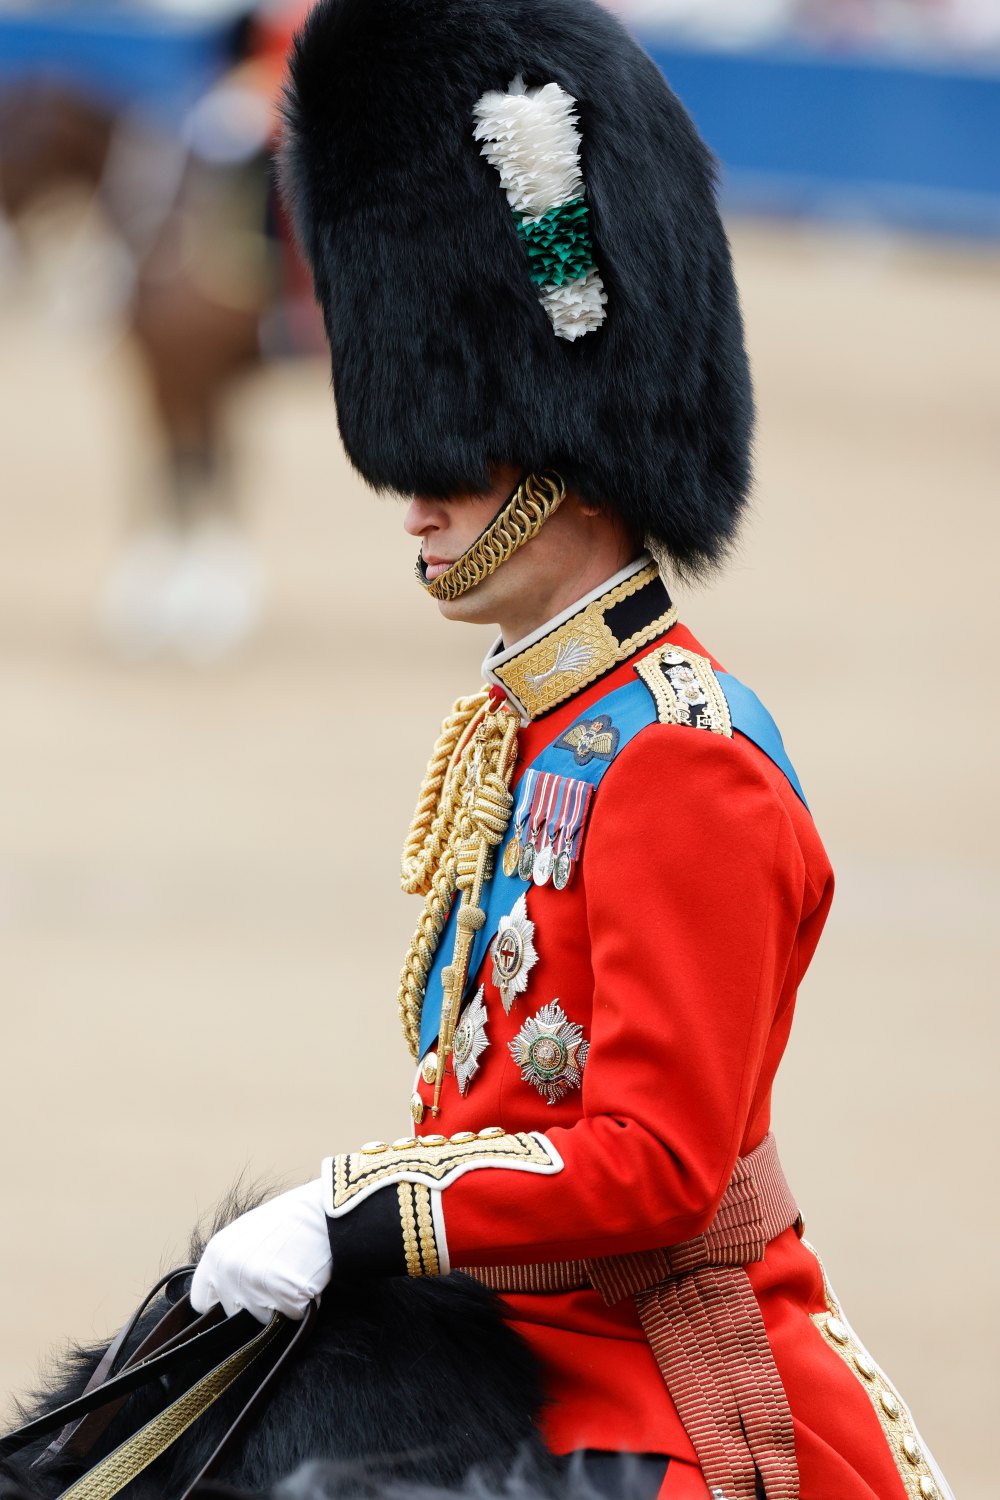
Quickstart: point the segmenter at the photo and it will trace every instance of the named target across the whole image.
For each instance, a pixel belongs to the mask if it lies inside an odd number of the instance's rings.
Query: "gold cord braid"
[[[426,901],[401,972],[398,1001],[403,1032],[412,1056],[418,1058],[421,1014],[428,978],[455,893],[462,893],[455,957],[445,972],[445,998],[441,1021],[439,1064],[442,1078],[454,1027],[451,1011],[463,992],[472,939],[485,918],[478,904],[493,852],[505,836],[514,803],[509,788],[516,760],[517,718],[505,705],[490,705],[486,693],[459,701],[453,714],[446,720],[429,765],[403,856],[403,889],[424,893]]]
[[[461,767],[460,756],[461,747],[485,709],[488,693],[484,690],[475,695],[459,698],[442,726],[422,783],[416,807],[402,855],[401,881],[404,894],[428,894],[435,871],[439,865],[461,789],[456,787],[456,776]]]
[[[508,502],[476,541],[441,575],[429,583],[425,577],[421,560],[416,565],[417,578],[432,597],[440,601],[452,601],[485,580],[517,550],[533,538],[565,498],[566,488],[563,479],[554,471],[546,470],[540,473],[527,475]]]
[[[64,1500],[112,1500],[182,1436],[233,1384],[276,1337],[285,1321],[275,1313],[267,1324],[247,1343],[233,1353],[62,1492]]]

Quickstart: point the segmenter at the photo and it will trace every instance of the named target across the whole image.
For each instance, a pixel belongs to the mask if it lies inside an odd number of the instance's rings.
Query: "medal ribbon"
[[[556,773],[548,772],[540,773],[540,778],[535,789],[528,817],[528,835],[527,842],[530,847],[535,849],[544,811],[544,805],[550,784]]]
[[[593,786],[589,783],[579,780],[574,783],[576,791],[571,817],[566,827],[563,847],[567,848],[571,861],[575,864],[577,857],[579,840],[591,796],[593,792]]]
[[[532,841],[537,850],[547,846],[548,839],[550,834],[549,821],[555,802],[556,795],[564,779],[557,775],[546,773],[547,784],[543,793],[539,800],[538,817],[533,833]],[[545,833],[540,844],[535,843],[544,829]]]
[[[515,835],[519,841],[532,799],[532,795],[538,776],[537,770],[529,767],[524,774],[522,790],[515,814]]]
[[[560,777],[560,786],[561,796],[557,795],[558,810],[554,818],[549,821],[547,828],[547,835],[549,843],[553,845],[555,853],[561,845],[562,832],[564,824],[564,815],[571,796],[574,783],[572,778],[566,777]]]

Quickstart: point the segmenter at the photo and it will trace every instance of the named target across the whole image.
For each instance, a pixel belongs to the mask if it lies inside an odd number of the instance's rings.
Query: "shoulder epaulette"
[[[652,652],[636,664],[635,671],[653,697],[659,722],[703,729],[731,739],[736,731],[751,740],[785,775],[797,797],[808,807],[800,782],[785,750],[779,730],[769,712],[751,690],[728,673],[716,672],[707,658],[678,645],[667,645]]]
[[[653,696],[659,722],[701,729],[732,738],[733,726],[728,702],[716,672],[707,658],[677,645],[666,645],[649,654],[636,664],[635,671]]]

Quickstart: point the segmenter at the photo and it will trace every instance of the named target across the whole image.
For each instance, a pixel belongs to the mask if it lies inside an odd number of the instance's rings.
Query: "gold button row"
[[[420,1138],[414,1137],[401,1137],[389,1144],[383,1141],[371,1141],[364,1144],[359,1148],[360,1154],[368,1155],[381,1154],[390,1150],[401,1151],[409,1150],[419,1146],[439,1147],[450,1143],[456,1145],[465,1144],[478,1140],[498,1139],[506,1134],[502,1127],[488,1127],[477,1132],[469,1131],[458,1132],[450,1137],[438,1134],[428,1134]]]
[[[850,1333],[843,1321],[831,1314],[826,1317],[826,1332],[835,1343],[845,1347],[851,1346]],[[865,1381],[873,1381],[878,1372],[877,1367],[864,1350],[859,1348],[852,1351],[852,1357],[855,1368]],[[919,1466],[924,1460],[923,1452],[911,1433],[905,1432],[900,1441],[900,1448],[907,1462],[914,1467]],[[884,1387],[879,1392],[879,1401],[883,1411],[892,1422],[902,1418],[902,1406],[891,1389]],[[936,1485],[930,1477],[922,1476],[919,1482],[919,1493],[923,1500],[939,1500],[939,1493]]]

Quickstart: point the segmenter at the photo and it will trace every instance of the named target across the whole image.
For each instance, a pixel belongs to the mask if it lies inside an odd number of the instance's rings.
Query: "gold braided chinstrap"
[[[432,581],[427,582],[421,560],[416,565],[417,578],[432,597],[440,601],[450,601],[458,598],[485,580],[517,550],[533,538],[565,498],[566,488],[563,479],[553,470],[526,475],[508,502],[476,541],[442,574]]]
[[[507,831],[513,803],[509,788],[516,759],[516,721],[505,706],[491,705],[486,693],[459,700],[444,725],[429,764],[403,855],[402,882],[404,891],[425,894],[425,903],[400,976],[398,1003],[403,1033],[412,1056],[418,1059],[420,1023],[426,987],[439,942],[456,892],[476,904],[486,865]]]

